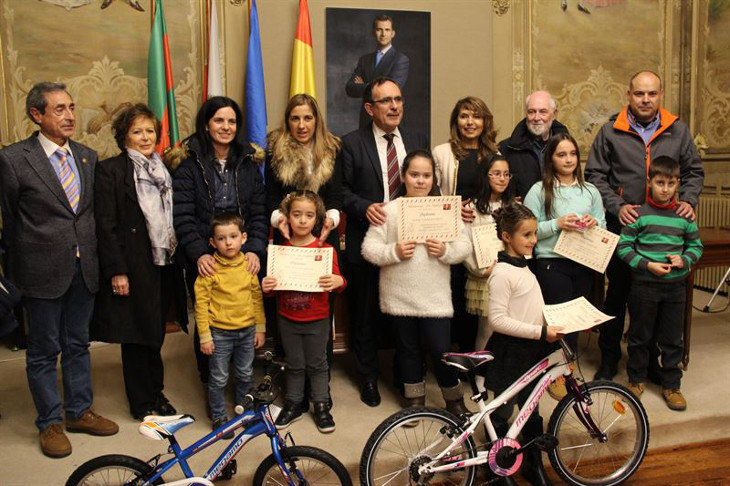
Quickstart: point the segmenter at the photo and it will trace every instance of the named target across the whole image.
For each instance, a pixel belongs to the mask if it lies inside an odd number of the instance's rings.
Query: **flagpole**
[[[208,72],[210,59],[209,58],[210,40],[211,4],[211,0],[206,0],[204,8],[205,8],[204,19],[206,20],[205,29],[203,60],[203,73],[202,100],[204,103],[207,99],[208,83]]]

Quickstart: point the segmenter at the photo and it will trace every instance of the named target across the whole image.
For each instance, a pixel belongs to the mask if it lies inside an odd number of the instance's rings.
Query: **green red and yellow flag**
[[[179,145],[179,135],[175,104],[174,87],[171,64],[169,43],[164,16],[162,0],[154,0],[148,58],[148,105],[161,122],[162,127],[156,150],[160,155],[168,148]]]
[[[302,93],[308,94],[316,98],[315,76],[314,72],[313,49],[309,15],[307,0],[299,0],[299,14],[294,43],[291,77],[290,92],[290,97]]]

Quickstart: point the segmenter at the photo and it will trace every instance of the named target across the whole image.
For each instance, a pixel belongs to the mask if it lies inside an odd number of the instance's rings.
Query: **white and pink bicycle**
[[[487,465],[497,478],[483,484],[514,474],[520,467],[523,451],[529,447],[536,447],[546,452],[555,471],[569,484],[579,486],[597,485],[604,486],[615,485],[624,481],[636,471],[646,454],[649,438],[649,421],[641,402],[625,387],[610,381],[585,382],[573,376],[575,354],[562,339],[561,347],[535,365],[505,391],[487,403],[487,393],[478,389],[475,380],[475,370],[494,357],[487,351],[466,354],[444,353],[443,361],[468,375],[474,394],[471,398],[479,406],[479,413],[466,417],[457,417],[444,410],[430,407],[413,407],[395,413],[378,426],[365,445],[360,464],[360,481],[363,486],[440,485],[470,486],[474,484],[478,466]],[[550,417],[546,434],[527,444],[520,444],[517,439],[522,428],[549,385],[561,376],[565,378],[567,393],[559,402]],[[497,436],[489,415],[535,380],[534,388],[504,437]],[[478,446],[475,440],[475,431],[482,422],[488,435],[486,443]]]

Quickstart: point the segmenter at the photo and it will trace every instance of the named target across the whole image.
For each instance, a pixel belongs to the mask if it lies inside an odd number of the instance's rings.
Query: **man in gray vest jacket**
[[[638,215],[637,210],[645,201],[647,195],[648,173],[651,161],[659,156],[666,156],[679,161],[681,186],[679,192],[677,213],[683,217],[695,218],[694,209],[698,202],[704,179],[704,170],[687,125],[661,106],[663,91],[661,79],[655,72],[641,71],[630,78],[627,94],[628,105],[610,119],[599,131],[592,145],[585,169],[585,179],[595,185],[601,194],[606,212],[607,230],[620,235],[623,226],[634,222]],[[594,379],[614,379],[621,356],[620,342],[624,327],[626,305],[630,288],[631,274],[629,267],[614,254],[606,272],[609,282],[603,312],[616,317],[601,326],[599,345],[601,352],[601,364]]]

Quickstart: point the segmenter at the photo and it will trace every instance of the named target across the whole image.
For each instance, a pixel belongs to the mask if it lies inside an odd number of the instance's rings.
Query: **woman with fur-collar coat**
[[[328,214],[321,234],[322,240],[328,240],[333,247],[339,248],[335,230],[339,224],[340,212],[342,206],[341,183],[341,171],[336,161],[341,144],[339,138],[327,131],[325,121],[320,112],[316,100],[307,94],[298,94],[291,98],[287,106],[282,127],[270,133],[268,137],[268,151],[265,172],[267,199],[267,206],[271,219],[271,225],[279,230],[274,233],[275,241],[280,242],[289,235],[288,225],[279,210],[281,202],[286,195],[295,190],[310,190],[317,193],[323,200]]]

